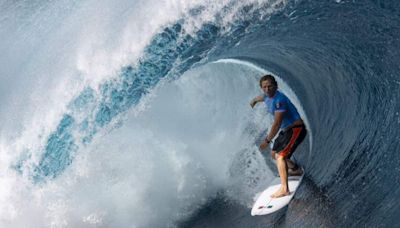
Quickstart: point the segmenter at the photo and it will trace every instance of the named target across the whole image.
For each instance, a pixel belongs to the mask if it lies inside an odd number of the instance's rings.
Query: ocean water
[[[400,3],[396,1],[289,0],[155,1],[117,1],[14,1],[2,0],[0,4],[0,180],[0,227],[395,227],[399,225],[400,123]],[[300,111],[309,129],[308,137],[295,154],[295,160],[306,169],[306,178],[288,207],[273,215],[252,217],[250,211],[256,194],[264,189],[276,174],[276,170],[267,153],[258,151],[259,139],[264,137],[272,120],[261,104],[252,110],[248,102],[261,92],[257,81],[266,71],[277,75],[280,89],[288,95]]]

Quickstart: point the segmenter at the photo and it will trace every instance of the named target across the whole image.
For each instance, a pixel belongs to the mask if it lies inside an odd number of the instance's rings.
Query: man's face
[[[268,95],[268,97],[273,97],[275,94],[277,89],[277,85],[276,87],[270,80],[264,80],[266,81],[262,81],[261,86],[261,88],[266,95]]]

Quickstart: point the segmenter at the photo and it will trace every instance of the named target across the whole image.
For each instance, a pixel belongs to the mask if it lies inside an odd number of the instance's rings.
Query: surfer
[[[282,197],[290,194],[288,186],[288,175],[301,175],[303,170],[294,162],[290,158],[297,147],[305,138],[307,131],[303,122],[297,110],[288,97],[278,90],[278,85],[274,77],[274,76],[268,74],[260,78],[259,84],[263,92],[263,94],[254,98],[250,103],[252,108],[259,102],[264,102],[268,112],[274,116],[274,120],[270,130],[266,138],[260,145],[260,150],[265,150],[280,130],[278,137],[275,139],[271,154],[272,158],[277,160],[276,161],[277,166],[281,181],[281,186],[279,190],[274,193],[271,197],[276,198]]]

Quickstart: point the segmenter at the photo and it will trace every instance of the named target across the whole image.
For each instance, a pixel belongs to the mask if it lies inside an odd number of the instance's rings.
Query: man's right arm
[[[253,101],[250,102],[250,106],[253,108],[258,102],[262,102],[264,101],[264,97],[265,96],[262,95],[258,96],[251,100]]]

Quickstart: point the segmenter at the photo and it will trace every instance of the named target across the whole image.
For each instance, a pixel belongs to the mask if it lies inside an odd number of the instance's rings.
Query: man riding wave
[[[288,186],[288,175],[301,175],[302,171],[297,164],[290,159],[297,147],[304,139],[307,133],[304,123],[297,110],[288,97],[278,90],[278,85],[273,75],[265,75],[260,79],[259,83],[262,90],[263,94],[254,98],[250,103],[252,108],[259,102],[264,102],[268,112],[274,116],[274,120],[270,130],[266,138],[260,145],[260,150],[265,150],[279,132],[279,136],[275,139],[271,154],[272,158],[277,160],[276,161],[277,166],[281,181],[281,188],[270,197],[277,198],[289,195],[290,193]]]

